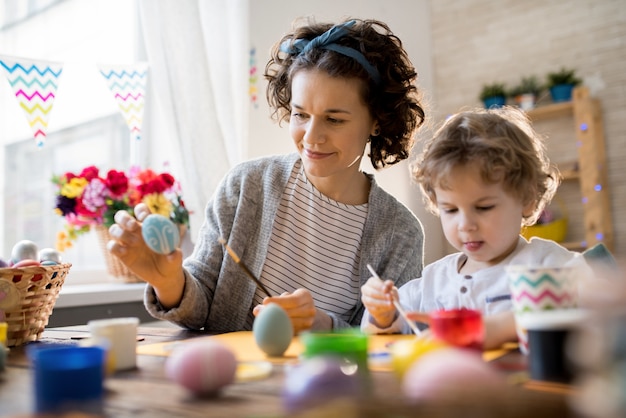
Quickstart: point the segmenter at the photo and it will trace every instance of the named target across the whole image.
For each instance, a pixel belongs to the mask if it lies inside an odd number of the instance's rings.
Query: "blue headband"
[[[296,40],[290,45],[291,40],[286,40],[281,44],[280,49],[282,52],[299,55],[305,53],[315,48],[319,48],[331,50],[354,59],[365,69],[376,84],[380,84],[380,76],[378,70],[372,64],[368,62],[364,55],[359,51],[355,49],[334,43],[348,34],[348,29],[357,22],[353,20],[340,25],[334,26],[324,33],[311,40],[301,38]]]

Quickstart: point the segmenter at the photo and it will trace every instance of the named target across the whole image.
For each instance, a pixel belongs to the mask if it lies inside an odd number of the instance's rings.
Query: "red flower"
[[[137,187],[142,198],[147,195],[156,193],[160,194],[171,188],[175,183],[174,177],[167,173],[164,173],[157,175],[149,169],[137,175],[141,182]]]
[[[163,190],[166,190],[170,188],[175,184],[175,180],[173,176],[168,173],[161,173],[160,176],[161,181],[166,185],[166,188]]]
[[[66,182],[70,182],[73,178],[77,177],[76,175],[70,172],[68,172],[64,174],[63,177],[64,178]]]
[[[116,197],[120,197],[128,191],[129,185],[128,179],[125,173],[120,171],[115,170],[111,170],[107,173],[107,177],[105,182],[106,186],[110,191],[112,196]]]
[[[93,166],[89,166],[85,168],[84,168],[78,177],[83,177],[89,182],[95,178],[97,178],[99,174],[99,170],[97,167]]]

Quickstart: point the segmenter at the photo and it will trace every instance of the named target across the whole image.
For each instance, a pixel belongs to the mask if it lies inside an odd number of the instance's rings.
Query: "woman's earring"
[[[373,133],[373,136],[379,136],[380,134],[380,129],[378,128],[376,128]]]

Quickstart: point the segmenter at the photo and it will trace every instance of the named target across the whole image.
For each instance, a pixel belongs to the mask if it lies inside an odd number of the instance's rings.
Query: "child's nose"
[[[465,213],[461,213],[459,222],[458,227],[459,225],[459,230],[464,231],[470,231],[476,229],[476,223],[474,218],[471,214]]]

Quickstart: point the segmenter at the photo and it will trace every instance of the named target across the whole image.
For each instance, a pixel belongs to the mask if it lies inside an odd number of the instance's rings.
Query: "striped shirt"
[[[360,288],[359,275],[360,245],[369,204],[355,205],[346,205],[330,199],[317,190],[307,179],[300,160],[294,167],[287,185],[283,193],[272,230],[267,256],[260,279],[272,295],[279,295],[286,291],[290,293],[299,288],[305,288],[311,292],[316,308],[336,314],[345,320],[349,319],[359,297]],[[262,303],[265,294],[257,289],[252,306]],[[250,314],[247,325],[251,327],[254,317]]]

